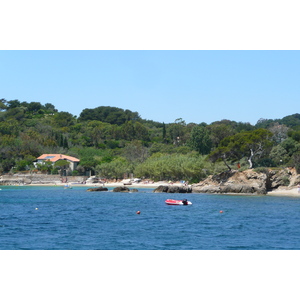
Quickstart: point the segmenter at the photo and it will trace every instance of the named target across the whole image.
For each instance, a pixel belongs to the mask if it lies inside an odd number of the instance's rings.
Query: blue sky
[[[206,50],[190,51],[186,50],[178,51],[146,51],[142,50],[130,51],[87,50],[71,51],[26,51],[19,50],[15,51],[0,51],[0,66],[2,71],[0,77],[1,98],[31,102],[52,103],[60,111],[67,111],[78,116],[83,109],[101,106],[113,106],[138,112],[142,118],[167,123],[173,122],[180,117],[188,123],[209,123],[224,119],[247,122],[254,124],[261,118],[279,118],[299,112],[300,88],[300,51],[212,51]]]

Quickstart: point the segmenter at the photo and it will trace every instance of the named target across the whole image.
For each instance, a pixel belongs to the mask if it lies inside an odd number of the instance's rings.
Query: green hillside
[[[186,124],[185,120],[177,119],[172,123],[166,124],[150,120],[142,119],[137,112],[114,107],[102,106],[92,109],[84,109],[78,117],[74,116],[68,112],[59,111],[50,103],[43,105],[38,102],[22,102],[18,100],[10,100],[0,99],[0,170],[2,174],[8,173],[40,171],[54,174],[59,171],[51,165],[33,165],[37,157],[45,153],[58,153],[74,156],[80,159],[80,163],[74,174],[84,174],[88,171],[105,178],[123,178],[124,174],[132,174],[136,177],[143,177],[155,180],[183,180],[191,182],[197,182],[210,174],[229,169],[240,169],[264,167],[296,167],[300,173],[300,114],[295,114],[278,119],[260,119],[254,126],[249,123],[221,120],[208,124],[202,122]]]

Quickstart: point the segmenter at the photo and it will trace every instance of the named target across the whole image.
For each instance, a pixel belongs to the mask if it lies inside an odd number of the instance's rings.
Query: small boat
[[[192,205],[192,202],[185,200],[187,199],[181,200],[168,199],[164,202],[168,205]]]

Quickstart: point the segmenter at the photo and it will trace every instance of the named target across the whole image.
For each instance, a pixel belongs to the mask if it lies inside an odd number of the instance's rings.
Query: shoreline
[[[278,188],[278,189],[267,192],[267,195],[272,196],[283,196],[296,197],[300,197],[300,193],[298,192],[298,188],[296,187],[292,188]]]
[[[166,182],[145,183],[133,183],[129,185],[127,184],[123,184],[122,182],[110,183],[84,183],[86,184],[70,182],[68,183],[46,183],[44,184],[42,183],[26,184],[26,186],[52,186],[63,187],[67,185],[74,187],[78,186],[79,187],[102,187],[113,188],[122,186],[130,188],[152,188],[154,189],[161,185],[163,185],[182,186],[183,185],[178,183],[170,184]]]
[[[144,188],[155,189],[161,185],[170,186],[185,186],[181,183],[175,183],[169,184],[171,183],[160,181],[162,182],[146,183],[133,183],[129,185],[121,182],[114,182],[102,184],[103,183],[89,183],[85,184],[70,182],[67,184],[73,187],[79,186],[77,187],[85,187],[89,188],[94,187],[100,187],[113,188],[123,186],[130,188],[128,189],[134,188],[136,189],[140,188]],[[266,196],[281,196],[296,197],[300,197],[300,194],[297,187],[288,188],[284,187],[279,187],[278,189],[267,192]],[[10,186],[38,186],[42,187],[42,186],[65,187],[67,183],[59,183],[53,182],[55,183],[39,183],[19,185],[20,184],[12,185]],[[7,184],[3,186],[8,186]],[[238,193],[235,195],[239,195]]]

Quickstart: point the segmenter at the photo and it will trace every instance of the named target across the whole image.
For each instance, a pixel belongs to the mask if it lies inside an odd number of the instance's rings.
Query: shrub
[[[57,168],[55,168],[51,170],[51,174],[53,175],[57,175],[59,173]]]
[[[262,167],[258,167],[253,170],[258,173],[263,173],[267,174],[268,172],[268,168]]]
[[[290,180],[288,176],[284,176],[282,179],[282,183],[284,186],[288,186],[290,184]]]

